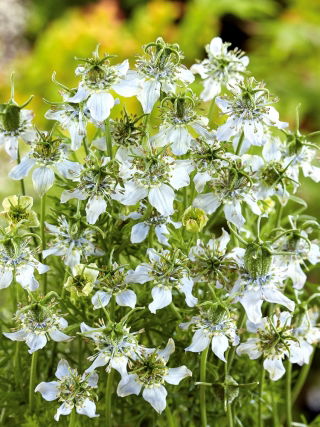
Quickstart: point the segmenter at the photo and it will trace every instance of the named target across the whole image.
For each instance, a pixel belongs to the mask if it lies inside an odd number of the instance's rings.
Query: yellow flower
[[[188,231],[193,232],[200,232],[208,222],[208,218],[204,211],[201,209],[195,207],[189,206],[191,207],[187,208],[183,214],[182,219],[182,223],[186,228]]]
[[[0,214],[4,216],[7,221],[9,222],[9,226],[20,226],[22,225],[28,227],[38,227],[39,223],[37,215],[32,209],[33,203],[33,198],[28,196],[18,196],[14,195],[5,198],[2,203],[3,209],[4,209]]]
[[[74,297],[88,296],[91,292],[97,279],[99,272],[95,263],[92,263],[87,266],[84,264],[79,264],[73,267],[72,271],[73,275],[68,278],[64,286],[72,295]]]

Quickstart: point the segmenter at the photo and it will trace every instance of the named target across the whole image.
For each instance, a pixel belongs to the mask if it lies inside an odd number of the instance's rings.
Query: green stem
[[[300,373],[292,392],[292,404],[294,404],[300,393],[302,388],[304,385],[308,375],[310,368],[311,367],[313,358],[314,358],[315,350],[313,350],[313,352],[310,357],[309,363],[304,365],[300,371]]]
[[[86,137],[84,137],[83,140],[86,157],[87,156],[89,155],[89,150]]]
[[[213,120],[213,111],[215,104],[215,97],[214,97],[211,102],[210,105],[208,113],[209,125],[209,127],[211,127]]]
[[[30,372],[29,391],[29,404],[30,412],[32,415],[34,408],[34,392],[36,377],[37,371],[37,367],[38,351],[36,351],[32,354],[31,367]]]
[[[232,408],[232,404],[228,402],[228,395],[226,395],[226,393],[228,389],[226,387],[225,390],[225,403],[227,414],[227,419],[228,427],[232,427],[234,426]],[[226,362],[224,366],[225,372],[225,383],[227,384],[228,371],[229,371],[228,367],[229,353],[229,349],[226,355]]]
[[[167,403],[167,405],[165,409],[166,416],[168,425],[168,427],[175,427],[175,423],[174,418],[171,412],[170,408]]]
[[[110,157],[110,161],[113,157],[112,144],[112,139],[110,129],[110,120],[109,117],[106,121],[105,126],[106,140],[107,150],[108,156]]]
[[[13,363],[15,378],[16,387],[20,387],[22,390],[21,378],[22,378],[21,374],[20,355],[20,351],[21,341],[20,343],[19,341],[15,343],[16,347],[14,356],[13,361]]]
[[[46,204],[46,195],[44,194],[41,198],[41,205],[40,224],[41,244],[41,251],[43,251],[46,249],[46,245],[45,226]],[[47,273],[43,273],[44,296],[47,292]]]
[[[262,412],[263,406],[263,391],[264,383],[265,373],[263,365],[263,361],[260,367],[259,389],[259,393],[258,412],[258,427],[263,427],[263,416]]]
[[[25,189],[24,179],[21,179],[20,182],[22,195],[25,195],[26,194]],[[18,145],[17,154],[17,163],[20,164],[21,160],[19,147]]]
[[[203,427],[207,427],[207,423],[206,402],[206,386],[204,385],[200,385],[200,404],[201,422],[201,426]],[[206,368],[209,346],[202,352],[201,356],[200,365],[200,382],[206,382]]]
[[[236,346],[233,346],[230,350],[228,354],[227,363],[227,373],[230,373],[230,371],[234,358],[236,350]],[[244,310],[242,310],[238,320],[237,328],[238,330],[242,328],[245,322],[246,316],[246,314]]]
[[[111,405],[112,389],[114,372],[113,368],[108,375],[106,389],[106,394],[105,401],[106,405],[105,409],[106,421],[106,427],[112,427],[112,418]]]
[[[288,427],[292,427],[292,409],[291,392],[292,366],[289,360],[287,361],[286,372],[286,423]]]
[[[77,425],[76,415],[76,411],[73,407],[71,414],[70,413],[69,423],[69,427],[79,427],[79,425]]]
[[[275,389],[274,391],[275,386],[276,385],[272,384],[271,389],[271,394],[272,412],[273,426],[276,427],[280,426],[279,425],[279,421],[278,408],[277,402],[275,396]]]
[[[244,138],[244,131],[242,131],[242,132],[239,139],[235,154],[238,155],[239,155],[239,154],[241,150]]]
[[[234,426],[232,410],[232,407],[230,403],[227,403],[227,413],[228,427],[232,427]]]

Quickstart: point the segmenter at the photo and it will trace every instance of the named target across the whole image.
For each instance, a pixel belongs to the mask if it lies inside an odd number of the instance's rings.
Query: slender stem
[[[171,412],[170,408],[167,403],[167,405],[165,409],[166,416],[168,425],[168,427],[175,427],[175,423],[174,418]]]
[[[208,113],[209,125],[211,127],[213,120],[213,111],[215,104],[215,97],[214,97],[211,102],[210,105]]]
[[[275,397],[275,389],[274,391],[275,386],[276,385],[272,384],[271,389],[271,394],[272,412],[273,426],[276,427],[280,426],[279,425],[279,418],[277,401]]]
[[[45,227],[46,204],[46,195],[44,194],[41,198],[41,205],[40,224],[41,244],[41,249],[43,252],[46,248],[46,244]],[[43,273],[44,296],[46,294],[47,290],[47,273]]]
[[[105,404],[106,404],[105,408],[106,422],[106,427],[112,427],[112,418],[111,401],[112,393],[113,379],[114,373],[113,368],[108,375],[106,389]]]
[[[200,404],[201,422],[201,426],[203,427],[207,427],[207,423],[206,402],[206,386],[202,385],[200,385]],[[200,382],[206,382],[206,366],[209,347],[209,346],[202,352],[201,356],[200,365]]]
[[[292,409],[291,392],[292,366],[289,360],[287,361],[286,372],[286,423],[288,427],[291,427],[292,423]]]
[[[228,427],[232,427],[234,426],[232,409],[232,405],[228,400],[228,393],[227,395],[228,390],[229,389],[225,388],[225,404],[226,408],[227,416]],[[225,383],[227,384],[228,371],[229,349],[226,355],[226,362],[224,366],[225,374]]]
[[[110,119],[108,118],[105,123],[106,142],[107,147],[107,151],[108,155],[110,158],[111,159],[113,158],[112,143],[112,139],[110,129]]]
[[[25,195],[26,194],[25,189],[24,179],[21,179],[20,182],[22,195]],[[19,147],[18,145],[17,154],[17,163],[20,164],[21,160]]]
[[[83,140],[86,157],[87,156],[89,155],[89,150],[87,142],[87,138],[85,137],[84,136]]]
[[[260,368],[259,388],[259,393],[258,412],[258,427],[263,427],[263,415],[262,411],[263,407],[263,392],[265,373],[262,361]]]
[[[69,423],[69,427],[78,427],[76,417],[77,419],[76,415],[76,411],[73,407],[71,414],[70,413]]]
[[[29,391],[29,406],[31,414],[33,413],[34,407],[34,391],[36,378],[37,368],[38,351],[36,351],[32,354],[31,367],[30,372]]]
[[[233,427],[234,425],[233,419],[232,406],[229,402],[227,405],[227,413],[228,427]]]
[[[236,346],[233,346],[230,350],[228,354],[227,365],[227,373],[229,373],[230,372],[234,357],[235,356]],[[246,315],[245,311],[243,310],[242,310],[238,320],[237,329],[241,329],[243,326],[245,321]]]
[[[242,132],[239,139],[235,154],[238,155],[239,155],[239,154],[241,150],[244,138],[244,131],[242,131]]]
[[[18,387],[22,388],[21,379],[22,378],[21,373],[21,367],[20,363],[21,361],[20,356],[20,352],[21,342],[18,341],[15,343],[16,347],[15,352],[13,360],[13,364],[15,377],[15,381],[16,387]]]
[[[301,390],[304,385],[308,375],[310,368],[311,367],[313,358],[314,358],[315,350],[313,350],[313,352],[310,357],[309,363],[304,365],[300,371],[300,373],[292,392],[292,404],[294,404],[299,395]]]

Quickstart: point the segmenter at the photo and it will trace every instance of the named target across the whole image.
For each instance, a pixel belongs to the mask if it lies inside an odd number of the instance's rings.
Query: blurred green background
[[[6,101],[10,90],[8,83],[12,70],[16,72],[16,100],[22,102],[32,94],[36,96],[30,107],[36,112],[35,124],[43,128],[53,125],[42,117],[48,107],[41,99],[60,100],[56,87],[51,81],[51,74],[56,71],[58,80],[70,86],[76,85],[77,80],[74,74],[76,56],[85,57],[90,55],[97,43],[101,43],[101,50],[118,55],[118,61],[129,57],[133,66],[134,56],[141,53],[141,45],[160,36],[171,42],[178,42],[185,54],[185,64],[189,66],[205,54],[204,45],[217,35],[246,51],[250,58],[249,69],[257,79],[265,81],[270,91],[280,99],[277,108],[281,114],[281,118],[294,126],[296,106],[301,103],[300,116],[301,127],[304,132],[318,130],[320,126],[320,0],[192,0],[186,1],[137,0],[0,0],[0,102]],[[299,404],[313,414],[320,410],[320,379],[315,376]],[[0,193],[2,197],[17,191],[18,186],[7,178],[8,170],[13,166],[3,149],[0,153]],[[309,213],[319,217],[318,185],[308,180],[303,182],[300,194],[309,204]],[[128,100],[131,110],[135,108],[134,100]]]

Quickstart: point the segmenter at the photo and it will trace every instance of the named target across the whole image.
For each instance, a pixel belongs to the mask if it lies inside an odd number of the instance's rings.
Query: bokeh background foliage
[[[15,70],[16,100],[21,103],[32,94],[36,95],[30,107],[35,111],[35,123],[41,128],[48,128],[53,124],[42,117],[48,107],[42,100],[60,101],[57,88],[51,81],[51,75],[55,70],[57,80],[74,87],[77,81],[74,75],[75,56],[84,57],[89,56],[99,42],[103,51],[118,55],[117,62],[129,57],[132,66],[136,55],[141,53],[141,45],[161,36],[170,42],[178,42],[185,54],[185,64],[189,66],[204,55],[204,45],[217,35],[249,53],[250,59],[250,70],[258,80],[264,80],[271,92],[282,100],[277,106],[282,119],[295,125],[296,106],[300,104],[300,125],[304,132],[318,130],[320,126],[320,0],[192,0],[186,1],[140,0],[0,0],[0,90],[1,102],[6,101],[10,93],[9,82],[10,73]],[[320,409],[320,374],[310,376],[305,390],[297,404],[311,419]],[[18,190],[13,182],[6,179],[7,172],[12,165],[4,151],[0,151],[0,192],[1,198]],[[303,183],[303,197],[309,205],[308,213],[319,217],[318,187],[309,180]],[[133,111],[140,107],[132,100],[128,99],[129,108]],[[320,365],[316,359],[313,374],[319,373]],[[319,400],[312,403],[308,397],[311,392]],[[31,420],[22,426],[35,426],[36,420]],[[319,274],[314,272],[311,279],[317,283]]]

